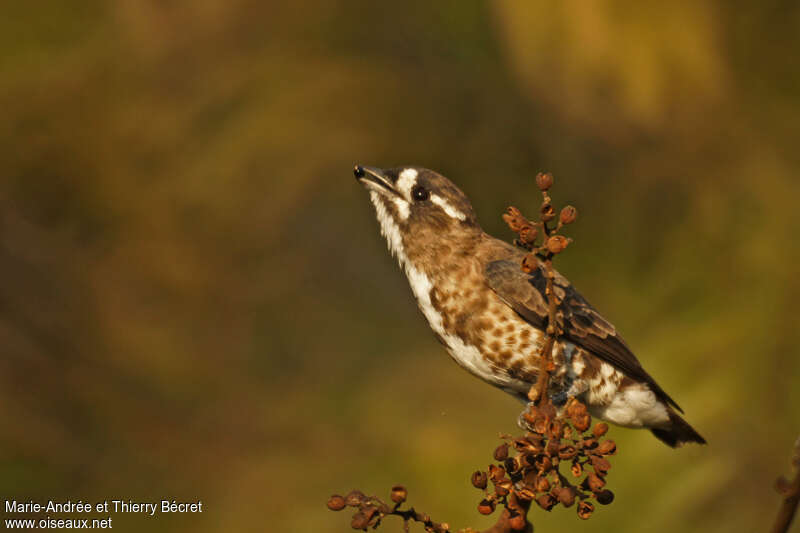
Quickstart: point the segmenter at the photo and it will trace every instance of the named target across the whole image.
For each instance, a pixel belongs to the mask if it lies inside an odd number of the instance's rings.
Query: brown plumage
[[[426,169],[407,167],[385,170],[356,166],[356,176],[368,189],[390,251],[396,256],[406,274],[419,306],[437,337],[456,362],[478,377],[523,400],[538,372],[538,358],[547,322],[544,273],[539,269],[527,274],[520,269],[523,251],[483,233],[467,197],[445,177]],[[549,393],[557,402],[576,395],[598,418],[629,427],[646,427],[669,446],[706,441],[674,411],[680,407],[644,369],[615,328],[594,309],[563,276],[557,274],[554,287],[559,302],[557,314],[564,331],[553,356],[556,366]]]

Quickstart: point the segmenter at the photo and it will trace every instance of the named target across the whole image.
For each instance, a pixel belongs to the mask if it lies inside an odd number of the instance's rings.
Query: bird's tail
[[[706,440],[690,425],[676,413],[670,409],[669,416],[669,426],[651,429],[654,436],[668,445],[674,448],[682,446],[684,443],[693,442],[701,444],[706,444]]]

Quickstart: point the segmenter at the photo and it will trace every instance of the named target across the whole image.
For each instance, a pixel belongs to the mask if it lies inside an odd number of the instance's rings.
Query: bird
[[[412,166],[384,169],[356,164],[353,171],[356,179],[368,191],[383,237],[406,276],[417,304],[436,337],[457,364],[482,380],[525,402],[539,371],[539,353],[545,341],[548,318],[545,272],[539,267],[525,273],[519,266],[527,251],[489,235],[481,229],[469,199],[453,182],[433,170]],[[553,286],[559,301],[557,312],[564,320],[553,350],[553,366],[548,394],[554,404],[561,407],[572,397],[584,403],[592,416],[622,427],[649,429],[655,437],[674,448],[690,442],[705,444],[705,439],[678,414],[684,412],[643,367],[613,325],[598,313],[564,276],[556,271]]]

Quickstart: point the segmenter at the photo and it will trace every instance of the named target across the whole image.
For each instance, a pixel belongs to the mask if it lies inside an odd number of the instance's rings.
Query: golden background
[[[485,527],[495,519],[476,514],[480,493],[469,485],[470,472],[489,463],[499,432],[515,432],[519,404],[455,366],[428,330],[396,265],[386,251],[365,194],[352,178],[352,165],[420,165],[443,172],[468,192],[486,231],[510,239],[499,214],[510,203],[532,213],[539,199],[532,178],[541,169],[556,174],[555,202],[576,204],[581,214],[559,268],[619,328],[648,370],[681,405],[710,446],[669,450],[647,432],[611,429],[620,447],[608,480],[617,500],[584,524],[572,509],[530,513],[538,531],[765,531],[778,509],[773,478],[788,469],[791,446],[800,431],[798,333],[800,290],[800,149],[800,8],[795,2],[691,2],[649,6],[630,2],[289,2],[140,0],[112,2],[8,2],[0,19],[0,427],[0,497],[204,501],[205,514],[153,517],[113,515],[115,531],[349,531],[349,515],[326,510],[327,495],[356,487],[386,497],[392,483],[406,483],[414,506],[456,527]],[[381,530],[400,531],[399,521],[388,521]]]

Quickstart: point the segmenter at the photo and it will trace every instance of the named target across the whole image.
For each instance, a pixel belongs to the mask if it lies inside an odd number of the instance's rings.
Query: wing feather
[[[658,397],[682,412],[679,406],[655,381],[645,370],[612,324],[602,317],[574,288],[563,276],[557,273],[554,283],[554,291],[560,303],[557,308],[557,316],[564,329],[564,338],[588,351],[615,367],[634,380],[646,382]],[[548,321],[548,307],[545,293],[546,277],[541,267],[529,274],[522,271],[518,263],[510,260],[488,262],[485,272],[489,285],[501,299],[529,323],[538,328],[545,329]]]

